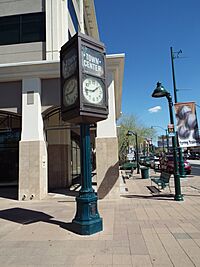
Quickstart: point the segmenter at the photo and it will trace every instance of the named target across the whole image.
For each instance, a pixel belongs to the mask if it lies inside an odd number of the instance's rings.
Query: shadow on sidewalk
[[[174,200],[174,195],[172,194],[162,194],[146,195],[142,195],[132,194],[130,195],[121,195],[121,197],[128,198],[143,199],[159,200],[175,201]]]
[[[60,188],[50,189],[48,193],[53,193],[55,194],[75,197],[79,196],[79,192],[81,188],[81,176],[79,175],[75,178],[73,178],[72,182],[72,186],[71,184],[70,188]],[[96,182],[92,180],[92,185],[92,186],[96,186],[97,184]],[[93,172],[92,174],[92,178],[93,180],[93,176],[94,177],[96,173]],[[61,202],[66,202],[66,201],[58,201]],[[73,202],[76,200],[72,201]],[[70,201],[67,201],[67,203],[68,202]]]
[[[21,208],[9,208],[11,209],[7,209],[0,211],[0,219],[2,219],[10,221],[24,225],[27,225],[38,222],[43,222],[52,224],[57,225],[66,230],[76,233],[74,229],[74,224],[71,222],[65,222],[52,219],[55,218],[43,212],[32,210]]]
[[[49,193],[59,194],[68,196],[72,196],[75,197],[79,195],[79,191],[81,187],[81,179],[80,175],[78,175],[74,178],[73,178],[71,187],[69,188],[61,188],[49,189],[48,192]]]

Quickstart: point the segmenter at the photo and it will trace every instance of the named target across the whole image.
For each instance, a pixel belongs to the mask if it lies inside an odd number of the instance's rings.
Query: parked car
[[[132,170],[136,169],[137,165],[137,163],[135,162],[125,162],[121,167],[120,169],[123,170]]]
[[[151,163],[151,166],[150,167],[154,169],[158,169],[156,170],[160,169],[160,161],[159,157],[155,156],[154,157],[154,158]]]
[[[161,170],[165,170],[166,172],[173,173],[174,171],[174,160],[172,155],[168,155],[170,156],[165,156],[165,158],[161,160]],[[186,174],[191,174],[191,166],[189,162],[185,159],[184,160],[184,169]]]
[[[139,161],[140,164],[143,165],[146,158],[146,156],[140,156]]]
[[[185,158],[184,163],[184,169],[186,174],[191,174],[191,165]]]
[[[188,155],[187,158],[187,159],[198,160],[200,159],[200,155],[197,153],[192,153]]]
[[[144,165],[147,167],[150,167],[151,165],[151,161],[152,163],[153,159],[152,157],[146,157],[144,161]]]

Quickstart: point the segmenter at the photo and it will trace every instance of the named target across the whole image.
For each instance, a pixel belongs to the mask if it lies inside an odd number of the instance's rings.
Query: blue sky
[[[156,86],[157,81],[160,81],[169,92],[174,96],[173,91],[172,72],[171,68],[170,47],[172,46],[174,51],[182,50],[181,58],[174,60],[177,89],[180,89],[177,93],[178,102],[183,102],[194,101],[200,106],[200,95],[199,91],[200,77],[200,0],[117,0],[95,0],[96,12],[101,41],[106,45],[107,54],[125,53],[125,68],[123,85],[122,110],[123,114],[133,114],[137,116],[142,123],[148,127],[155,125],[166,128],[169,122],[168,105],[166,97],[158,99],[150,97]],[[200,128],[200,107],[196,107],[199,126]],[[158,112],[149,112],[150,109],[159,105]],[[157,127],[158,134],[162,134],[165,132]]]

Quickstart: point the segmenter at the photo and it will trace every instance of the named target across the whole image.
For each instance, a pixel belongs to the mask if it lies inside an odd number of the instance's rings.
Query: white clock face
[[[78,95],[77,80],[74,78],[70,78],[72,79],[67,80],[64,85],[63,92],[63,101],[65,106],[69,106],[75,103],[76,99],[77,99]]]
[[[94,104],[100,104],[102,102],[103,98],[103,90],[102,86],[97,79],[96,79],[92,77],[87,77],[83,82],[83,94],[86,100],[91,103]]]

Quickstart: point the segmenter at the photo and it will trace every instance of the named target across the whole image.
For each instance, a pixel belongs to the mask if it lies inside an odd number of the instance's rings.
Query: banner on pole
[[[177,124],[177,131],[179,143],[180,147],[188,147],[199,146],[200,144],[198,125],[196,113],[196,107],[195,102],[187,102],[183,103],[176,103],[174,104]]]

